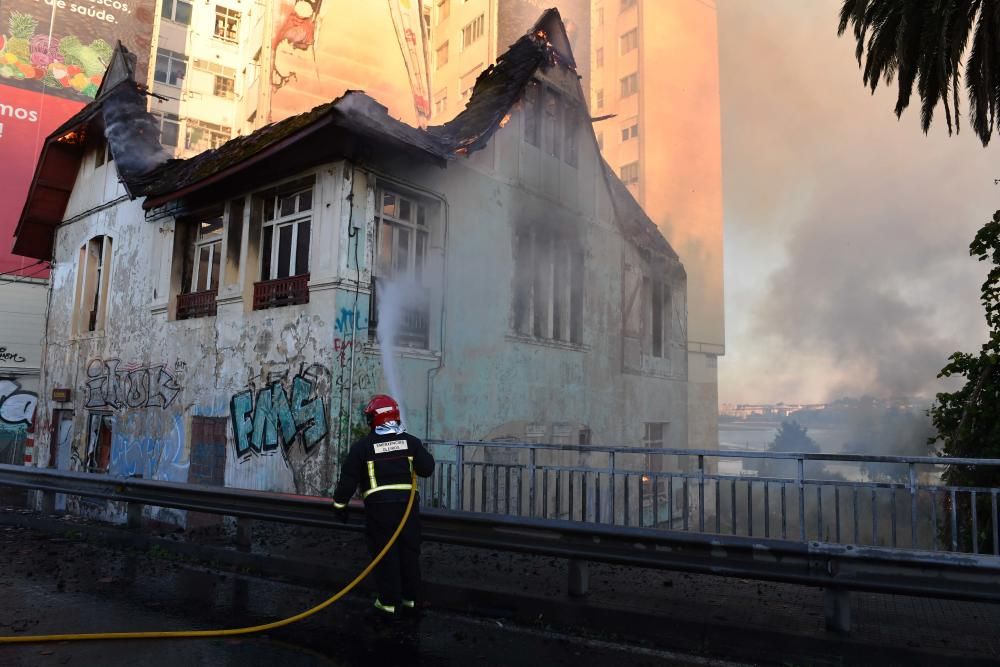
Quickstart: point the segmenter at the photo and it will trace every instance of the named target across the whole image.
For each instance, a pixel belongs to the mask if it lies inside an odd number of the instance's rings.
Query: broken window
[[[208,211],[193,221],[179,222],[175,230],[175,258],[182,259],[180,292],[176,301],[176,319],[180,320],[198,317],[212,316],[216,315],[216,298],[220,278],[223,229],[223,209],[220,205],[216,210]]]
[[[177,115],[168,113],[150,112],[160,129],[160,143],[164,146],[168,146],[176,148],[178,146],[180,130],[180,120]]]
[[[79,252],[76,296],[75,331],[79,333],[92,332],[103,330],[107,303],[107,294],[112,254],[112,237],[103,235],[94,237],[81,247]]]
[[[446,40],[436,50],[436,67],[440,68],[448,63],[449,52],[448,48],[450,43]]]
[[[638,73],[632,73],[620,79],[621,91],[621,97],[623,98],[638,93]]]
[[[464,26],[462,30],[462,51],[466,50],[472,44],[482,37],[484,33],[484,15],[480,14],[477,18]]]
[[[651,336],[651,353],[653,357],[662,358],[669,358],[669,343],[671,331],[672,303],[672,297],[669,285],[660,280],[653,280],[650,292],[651,302],[650,306],[651,324],[650,330]]]
[[[517,230],[514,237],[515,267],[513,317],[514,330],[520,334],[538,338],[582,344],[583,277],[583,253],[566,235],[532,225],[526,225]]]
[[[161,17],[185,25],[190,25],[191,21],[192,4],[183,0],[163,0],[161,11]]]
[[[638,48],[638,32],[637,28],[633,28],[620,37],[620,51],[622,55]]]
[[[216,5],[216,10],[215,29],[214,33],[215,37],[227,42],[236,43],[238,40],[240,17],[240,12],[221,5]]]
[[[205,121],[189,118],[186,123],[185,150],[200,152],[217,148],[229,141],[232,136],[232,131],[230,127],[222,126]]]
[[[373,296],[370,306],[371,337],[377,334],[379,293],[385,290],[389,282],[396,282],[406,297],[400,300],[395,345],[427,349],[429,342],[429,295],[424,274],[430,236],[428,207],[424,202],[392,190],[380,189],[377,196],[379,206],[376,212],[377,244]]]
[[[220,269],[223,226],[222,216],[218,216],[198,223],[194,248],[194,263],[190,291],[197,292],[210,290],[214,291],[218,289]]]
[[[183,85],[183,80],[186,76],[187,58],[184,54],[179,53],[158,47],[157,52],[154,73],[154,77],[155,81],[169,85],[179,87]]]
[[[576,167],[578,163],[580,121],[579,111],[575,106],[567,104],[565,107],[565,143],[564,160],[568,165]]]

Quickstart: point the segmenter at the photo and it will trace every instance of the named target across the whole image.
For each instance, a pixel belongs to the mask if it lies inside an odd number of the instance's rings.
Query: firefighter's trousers
[[[380,602],[384,605],[398,608],[404,600],[411,604],[419,599],[421,579],[419,559],[421,536],[419,512],[415,506],[399,537],[390,550],[377,566],[374,573]],[[406,502],[379,502],[368,501],[365,506],[366,522],[366,534],[369,551],[372,557],[378,554],[391,537],[402,518],[406,507]]]

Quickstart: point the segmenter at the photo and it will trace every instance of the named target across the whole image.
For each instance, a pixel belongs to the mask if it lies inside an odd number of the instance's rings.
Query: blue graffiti
[[[145,479],[182,482],[187,481],[187,472],[190,464],[185,448],[184,425],[182,415],[175,415],[167,428],[155,428],[146,415],[127,415],[123,418],[116,418],[113,432],[109,471],[112,475],[140,476]],[[143,435],[131,435],[131,433],[140,433]]]
[[[286,454],[298,438],[307,453],[328,434],[326,409],[322,401],[313,395],[314,383],[300,374],[293,378],[290,397],[280,381],[272,382],[257,391],[256,396],[248,389],[233,396],[230,405],[236,455],[240,458],[252,455],[269,454],[278,450],[279,438]]]
[[[355,318],[355,313],[352,308],[342,307],[339,315],[334,323],[335,329],[338,333],[342,333],[350,331],[353,329],[360,330],[367,330],[369,324],[367,315],[359,308],[357,314],[357,318]]]

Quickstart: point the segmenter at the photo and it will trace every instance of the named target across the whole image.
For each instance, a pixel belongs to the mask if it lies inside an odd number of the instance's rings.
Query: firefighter
[[[349,500],[360,487],[365,507],[367,545],[372,557],[378,554],[392,536],[403,517],[411,489],[413,472],[422,477],[430,477],[434,468],[434,460],[419,438],[405,432],[402,427],[399,406],[389,395],[379,394],[371,399],[364,411],[371,433],[352,444],[334,493],[334,506],[340,520],[346,520]],[[397,541],[374,570],[378,592],[374,608],[394,616],[416,610],[421,578],[419,562],[421,534],[417,501]]]

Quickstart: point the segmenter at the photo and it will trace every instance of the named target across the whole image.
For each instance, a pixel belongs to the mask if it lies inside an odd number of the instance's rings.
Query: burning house
[[[551,10],[478,78],[466,110],[447,124],[419,130],[389,117],[384,106],[357,91],[183,161],[165,158],[123,51],[119,51],[97,99],[48,137],[18,229],[17,252],[53,263],[38,414],[38,459],[64,469],[310,494],[326,493],[360,419],[359,408],[377,391],[392,391],[402,402],[408,430],[425,438],[684,446],[687,441],[686,275],[677,256],[600,155],[559,13]]]

